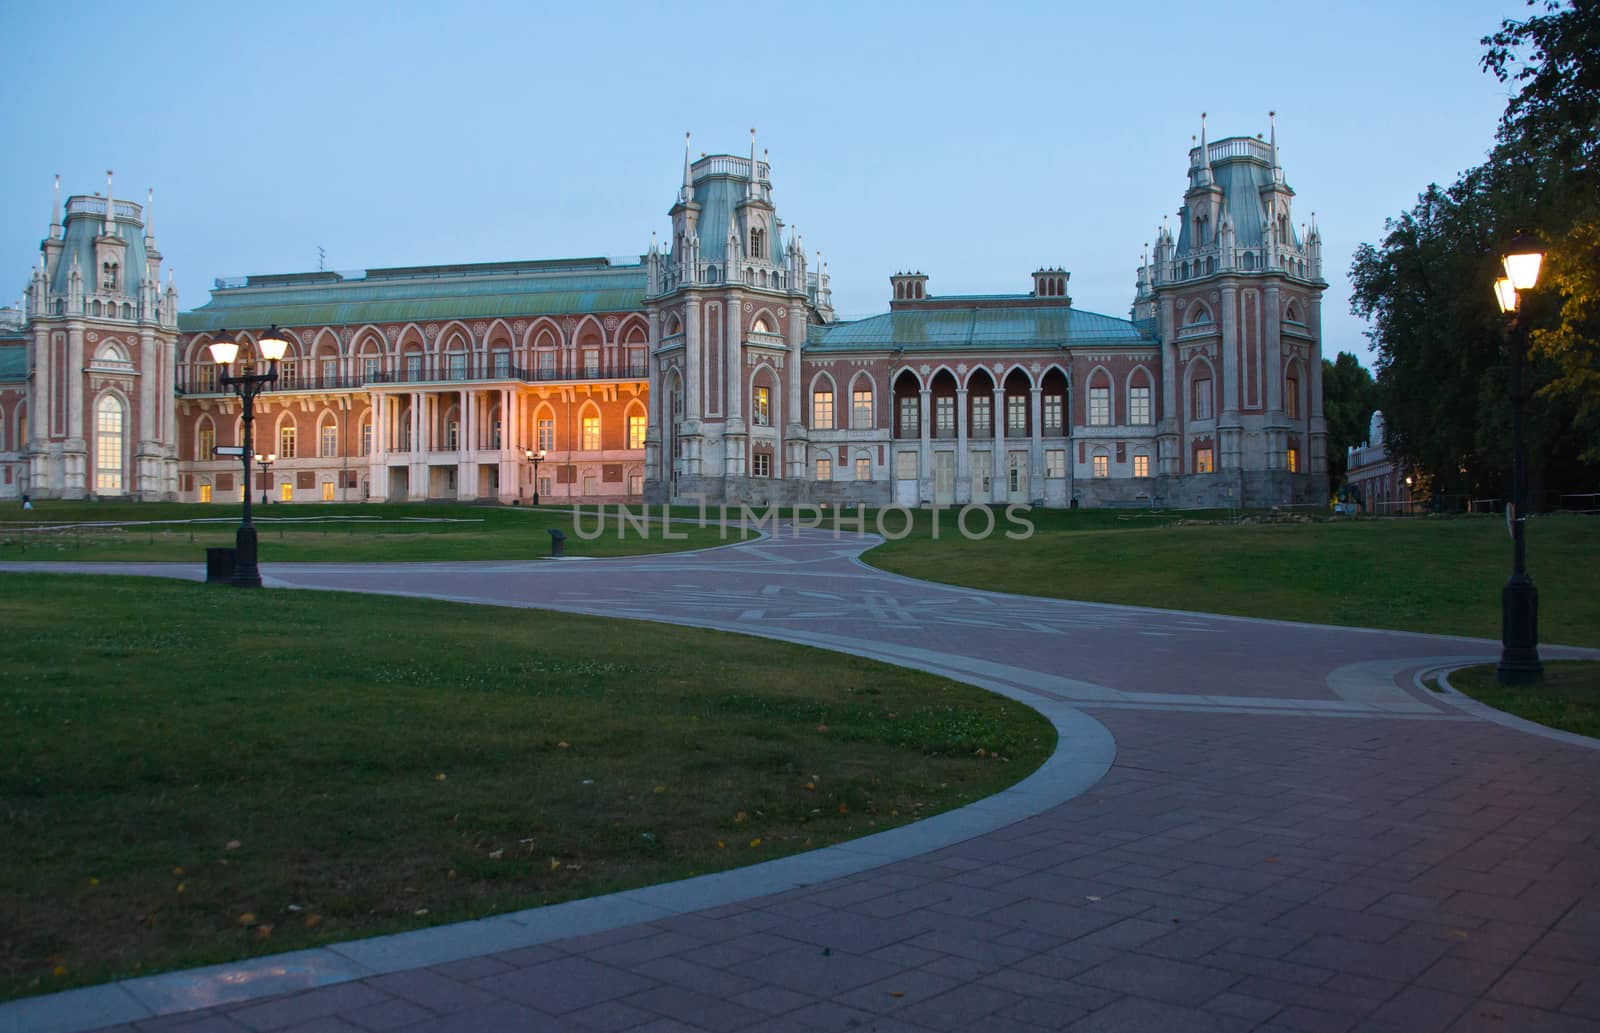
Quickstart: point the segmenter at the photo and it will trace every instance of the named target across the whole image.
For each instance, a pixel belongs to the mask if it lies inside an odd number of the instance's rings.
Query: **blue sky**
[[[0,7],[7,54],[0,67],[11,145],[1,167],[0,298],[15,303],[49,222],[52,174],[61,172],[63,194],[103,191],[105,169],[116,169],[117,196],[140,201],[155,187],[155,232],[186,309],[204,304],[213,277],[316,269],[321,245],[330,269],[579,256],[637,256],[664,229],[681,173],[683,132],[693,132],[693,151],[747,153],[750,126],[771,156],[778,213],[827,259],[841,315],[885,311],[891,272],[922,269],[934,294],[1026,291],[1038,265],[1066,266],[1077,307],[1126,317],[1138,258],[1157,225],[1181,203],[1189,141],[1206,110],[1213,138],[1265,132],[1273,108],[1297,222],[1315,212],[1325,238],[1324,352],[1366,351],[1362,323],[1347,312],[1349,256],[1432,181],[1446,182],[1484,158],[1508,91],[1478,69],[1479,38],[1527,9],[1515,0],[1283,3],[1277,5],[1016,3],[956,4],[432,3],[116,4],[13,1]]]

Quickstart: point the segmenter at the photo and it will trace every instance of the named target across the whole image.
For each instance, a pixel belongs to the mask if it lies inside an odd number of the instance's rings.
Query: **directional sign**
[[[237,446],[218,446],[214,448],[214,453],[218,456],[243,457],[244,453],[243,447]]]

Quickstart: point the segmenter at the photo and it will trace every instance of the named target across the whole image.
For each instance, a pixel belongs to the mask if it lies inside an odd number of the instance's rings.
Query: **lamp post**
[[[263,490],[262,505],[265,506],[269,504],[268,489],[269,482],[268,477],[270,470],[276,459],[275,453],[261,454],[257,453],[255,459],[261,470]]]
[[[287,342],[275,324],[257,342],[259,358],[247,356],[236,376],[229,372],[240,348],[233,340],[220,339],[210,345],[213,361],[224,370],[220,378],[221,387],[232,388],[242,401],[243,440],[241,454],[244,481],[242,521],[237,533],[234,572],[230,583],[236,587],[261,587],[262,583],[257,560],[257,535],[251,517],[251,493],[248,483],[253,457],[252,436],[253,408],[256,397],[277,380],[279,363],[287,348]],[[266,370],[258,372],[258,367],[264,359]],[[218,331],[220,338],[227,331]]]
[[[1501,685],[1542,681],[1543,668],[1537,650],[1537,591],[1525,565],[1525,540],[1527,463],[1524,436],[1524,413],[1526,397],[1523,381],[1529,333],[1526,307],[1520,304],[1519,293],[1536,287],[1544,253],[1538,241],[1524,235],[1511,242],[1501,259],[1507,276],[1496,281],[1493,290],[1502,313],[1516,313],[1511,345],[1510,394],[1512,406],[1513,486],[1509,519],[1513,548],[1513,571],[1502,591],[1502,655],[1496,672]]]
[[[538,470],[539,464],[547,458],[545,450],[525,449],[526,460],[532,464],[533,490],[532,505],[537,506],[539,502],[539,491]]]

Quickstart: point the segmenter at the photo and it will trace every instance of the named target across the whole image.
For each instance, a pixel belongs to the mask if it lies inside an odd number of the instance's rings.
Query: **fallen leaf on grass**
[[[504,849],[498,849],[490,852],[487,856],[491,859],[501,859],[504,853]]]
[[[820,724],[815,728],[819,732],[826,733],[830,728],[825,724]]]
[[[59,977],[67,975],[68,969],[63,965],[56,965],[52,971],[52,975]]]
[[[557,859],[552,857],[550,860],[550,870],[553,871],[558,870],[561,866],[561,862]]]
[[[566,749],[570,748],[570,744],[565,741],[560,741],[555,745],[560,749]]]
[[[303,923],[306,928],[314,928],[320,924],[322,920],[322,915],[314,913],[306,916]]]
[[[269,923],[263,923],[256,928],[256,937],[260,940],[265,940],[271,937],[273,929],[273,925]]]
[[[434,780],[438,782],[443,782],[447,780],[447,775],[444,773],[439,773],[434,776]]]
[[[734,818],[735,823],[745,823],[748,819],[748,814],[743,810],[737,812]]]
[[[248,927],[256,923],[256,915],[250,912],[240,913],[237,920],[239,925]]]
[[[181,893],[185,892],[186,888],[186,882],[179,882],[176,887],[176,892]]]
[[[242,845],[239,840],[230,840],[225,845],[225,849],[230,851],[239,849]]]
[[[414,916],[425,916],[430,913],[428,908],[419,908],[414,911]]]
[[[173,868],[172,873],[175,876],[182,876],[186,874],[184,868],[180,866]]]
[[[753,848],[760,846],[762,841],[759,837],[751,840],[749,845]]]
[[[658,794],[663,793],[667,791],[666,786],[662,785],[656,785],[653,791]]]

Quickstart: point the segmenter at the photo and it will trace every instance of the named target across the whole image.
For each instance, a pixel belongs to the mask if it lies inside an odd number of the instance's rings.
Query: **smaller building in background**
[[[1391,515],[1411,512],[1412,501],[1411,490],[1394,459],[1389,455],[1386,444],[1384,419],[1381,411],[1375,411],[1370,422],[1367,442],[1348,448],[1346,486],[1340,490],[1340,501],[1355,507],[1354,512],[1376,515]]]

